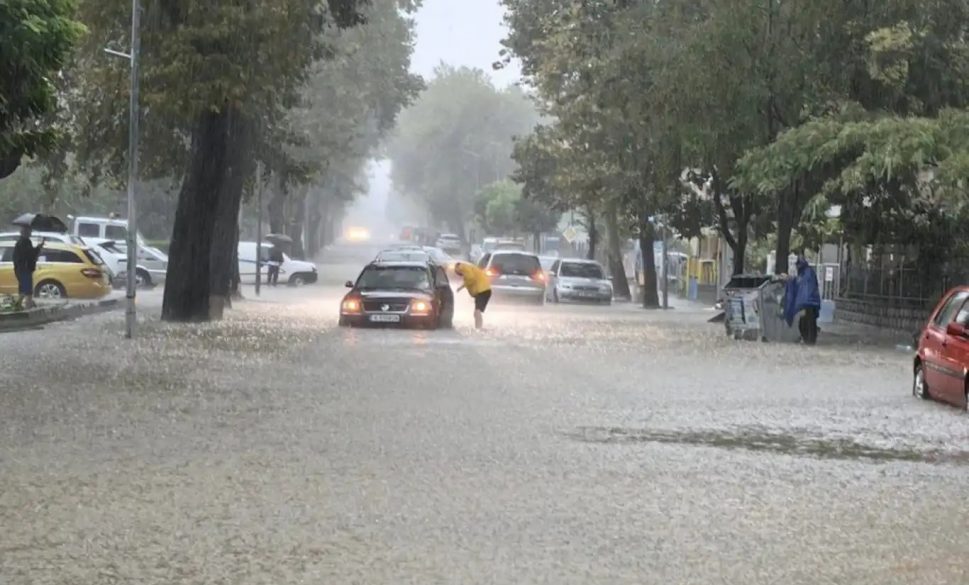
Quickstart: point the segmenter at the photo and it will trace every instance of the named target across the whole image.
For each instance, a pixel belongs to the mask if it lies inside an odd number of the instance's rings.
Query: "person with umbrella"
[[[37,261],[45,243],[44,239],[35,247],[31,241],[32,229],[30,225],[21,225],[21,234],[14,248],[13,260],[15,275],[18,282],[18,291],[21,305],[28,309],[34,306],[33,297],[33,274],[36,269]]]

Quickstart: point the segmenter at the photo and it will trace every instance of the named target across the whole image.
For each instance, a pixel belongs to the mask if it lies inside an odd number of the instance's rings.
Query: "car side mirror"
[[[946,331],[948,335],[956,337],[965,337],[967,331],[965,326],[957,322],[953,322],[948,324]]]
[[[351,281],[346,281],[345,283],[345,287],[348,288],[352,288],[354,287],[354,283]]]

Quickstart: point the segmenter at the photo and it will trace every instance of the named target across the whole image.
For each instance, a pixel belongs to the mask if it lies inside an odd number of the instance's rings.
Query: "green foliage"
[[[54,79],[66,62],[75,43],[84,32],[84,27],[74,20],[75,0],[4,0],[0,5],[0,84],[0,178],[6,177],[15,170],[24,156],[33,156],[54,147],[57,135],[46,119],[58,106]]]
[[[398,191],[422,202],[433,215],[436,222],[445,223],[455,232],[463,232],[465,223],[473,217],[475,198],[480,186],[510,176],[514,166],[510,157],[513,137],[527,132],[537,121],[537,114],[526,97],[518,88],[496,89],[481,70],[454,68],[442,65],[414,105],[402,113],[397,133],[388,147],[388,154],[393,164],[392,177]]]

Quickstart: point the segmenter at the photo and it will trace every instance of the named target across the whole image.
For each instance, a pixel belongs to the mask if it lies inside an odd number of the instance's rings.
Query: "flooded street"
[[[489,307],[485,331],[473,331],[470,299],[461,294],[453,331],[338,329],[337,306],[353,257],[336,257],[320,268],[326,282],[299,289],[279,288],[240,305],[221,323],[178,327],[157,321],[160,292],[143,294],[142,309],[149,315],[134,343],[122,340],[123,315],[116,312],[0,338],[0,582],[11,585],[72,584],[496,583],[963,584],[969,582],[969,507],[969,419],[957,409],[912,398],[909,356],[826,339],[818,348],[733,342],[696,307],[651,313],[632,306]]]

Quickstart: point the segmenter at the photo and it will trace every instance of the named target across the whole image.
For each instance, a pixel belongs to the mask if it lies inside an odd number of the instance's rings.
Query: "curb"
[[[68,304],[46,307],[40,307],[17,312],[0,314],[0,333],[38,328],[51,323],[75,319],[81,317],[115,310],[122,306],[118,299],[105,299],[99,301],[74,304]]]

